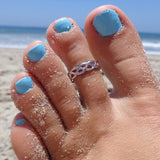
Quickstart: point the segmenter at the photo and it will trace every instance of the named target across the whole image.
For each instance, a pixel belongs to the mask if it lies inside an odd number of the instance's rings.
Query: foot
[[[23,60],[25,68],[27,72],[20,73],[14,80],[11,87],[11,94],[16,106],[22,112],[15,117],[12,127],[12,131],[11,135],[13,148],[17,156],[20,160],[27,159],[33,159],[42,160],[46,159],[67,160],[75,159],[82,160],[159,160],[160,158],[160,95],[159,85],[152,71],[137,32],[133,25],[124,13],[116,7],[107,5],[98,8],[92,11],[86,19],[85,28],[85,37],[75,22],[69,18],[64,18],[56,21],[48,27],[47,38],[50,46],[40,41],[33,42],[25,51]],[[115,89],[109,94],[101,73],[99,69],[94,69],[77,76],[73,81],[76,85],[77,91],[69,78],[63,64],[63,62],[70,72],[72,68],[93,59],[98,61],[104,73],[110,79]]]

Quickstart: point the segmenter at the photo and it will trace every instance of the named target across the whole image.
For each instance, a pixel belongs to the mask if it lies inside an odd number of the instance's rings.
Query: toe
[[[69,71],[83,63],[92,60],[94,60],[92,55],[89,50],[87,42],[81,30],[78,26],[72,19],[68,18],[63,18],[61,19],[56,21],[49,26],[47,33],[47,38],[50,45],[66,65]],[[90,106],[94,106],[101,103],[106,103],[106,98],[108,103],[110,103],[109,97],[107,92],[106,85],[99,70],[100,69],[94,69],[77,76],[74,80],[78,88],[80,94],[82,98],[85,105],[89,107]]]
[[[107,6],[102,6],[92,11],[89,15],[86,20],[85,27],[85,31],[88,42],[93,55],[99,62],[104,72],[111,81],[115,89],[115,93],[119,96],[123,96],[135,93],[139,89],[146,87],[147,88],[153,88],[157,87],[157,81],[153,73],[147,58],[144,51],[142,43],[136,30],[131,22],[123,12],[118,8],[114,6],[106,5]]]
[[[15,118],[13,124],[12,123],[11,136],[12,146],[19,160],[29,159],[42,160],[49,160],[49,157],[46,149],[38,134],[36,133],[31,125],[20,112]]]
[[[60,118],[57,113],[53,108],[43,90],[40,85],[33,76],[29,75],[25,72],[20,74],[13,80],[11,87],[11,94],[14,102],[17,107],[31,124],[42,138],[43,141],[49,151],[54,154],[57,150],[57,147],[60,141],[64,134],[64,129],[61,121]]]
[[[67,129],[71,129],[78,121],[79,116],[80,118],[82,108],[81,107],[77,93],[75,89],[70,81],[62,63],[61,62],[58,56],[56,56],[52,49],[44,43],[39,41],[36,41],[31,44],[26,50],[24,54],[24,65],[27,70],[31,73],[39,80],[53,104],[63,120],[65,125]]]

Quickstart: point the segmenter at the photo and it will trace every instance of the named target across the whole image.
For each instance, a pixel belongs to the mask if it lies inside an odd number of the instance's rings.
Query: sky
[[[85,19],[90,11],[99,6],[108,4],[112,4],[117,6],[123,10],[131,20],[139,32],[151,32],[160,33],[160,0],[1,0],[0,5],[0,25],[15,26],[25,26],[46,27],[55,20],[62,17],[70,17],[74,19],[82,29],[84,25]]]

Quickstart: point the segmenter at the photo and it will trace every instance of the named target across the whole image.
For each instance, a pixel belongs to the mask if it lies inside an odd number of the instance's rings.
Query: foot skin
[[[64,18],[56,21],[49,26],[47,33],[47,37],[50,47],[39,41],[33,42],[25,51],[23,60],[25,68],[28,72],[23,72],[16,76],[11,86],[11,94],[17,108],[21,111],[20,116],[16,117],[13,123],[11,136],[13,147],[17,156],[20,160],[27,159],[44,159],[69,160],[73,159],[80,160],[149,160],[159,160],[160,158],[160,95],[159,85],[152,71],[137,32],[133,25],[124,13],[116,7],[108,5],[97,8],[90,13],[86,20],[85,27],[85,37],[75,22],[69,18]],[[74,67],[93,59],[97,59],[106,76],[110,79],[114,87],[113,93],[109,94],[105,83],[99,69],[95,69],[78,76],[74,80],[77,90],[69,78],[62,62],[62,60],[69,72]],[[35,139],[36,143],[32,143]]]

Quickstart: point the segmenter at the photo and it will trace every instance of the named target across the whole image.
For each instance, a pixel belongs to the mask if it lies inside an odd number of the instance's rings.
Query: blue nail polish
[[[94,18],[93,24],[95,28],[100,35],[104,37],[105,36],[109,36],[114,34],[120,30],[121,30],[122,26],[121,22],[118,15],[115,11],[111,9],[108,9],[99,14]]]
[[[24,119],[19,119],[15,121],[15,124],[18,126],[20,126],[24,124]]]
[[[30,91],[32,87],[33,83],[31,78],[28,76],[29,77],[25,77],[21,79],[15,83],[15,88],[16,92],[20,94],[24,94]]]
[[[30,60],[30,61],[35,62],[43,59],[45,55],[46,51],[45,46],[43,44],[39,44],[34,47],[27,53]]]
[[[55,30],[59,33],[61,33],[69,31],[72,29],[72,23],[67,19],[61,19],[63,20],[59,20],[55,25]]]

